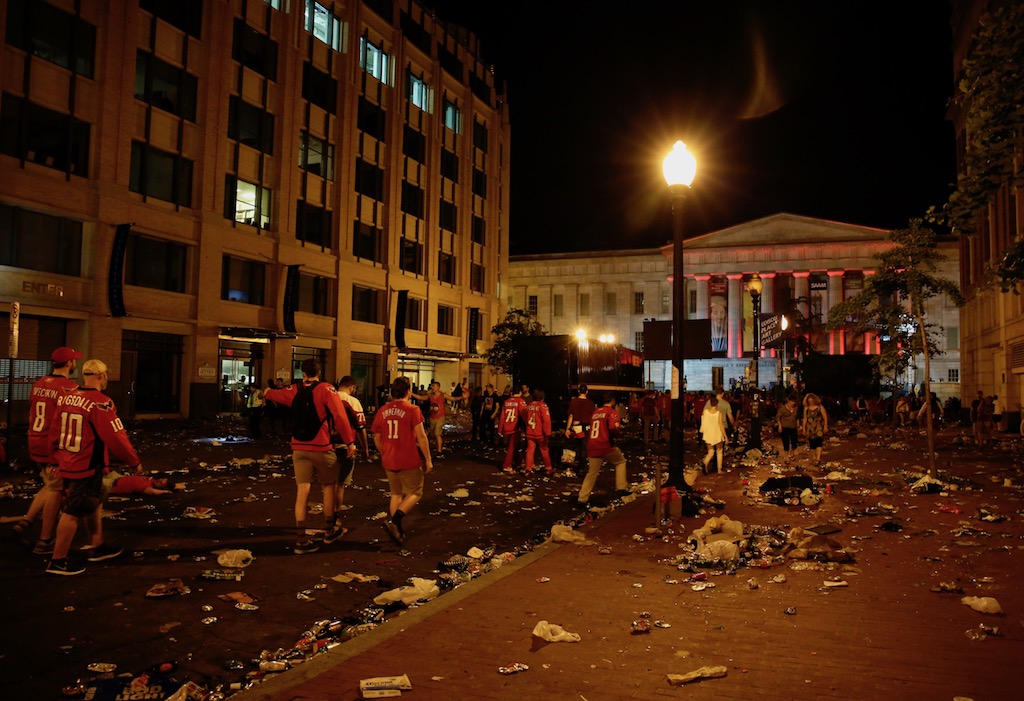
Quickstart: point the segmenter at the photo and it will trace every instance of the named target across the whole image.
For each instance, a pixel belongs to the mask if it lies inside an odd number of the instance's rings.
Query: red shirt
[[[355,433],[350,424],[341,399],[334,387],[328,382],[320,382],[313,388],[313,401],[318,415],[322,420],[330,416],[330,420],[326,420],[321,424],[319,433],[310,441],[301,441],[292,437],[290,444],[293,451],[327,452],[333,449],[333,443],[331,437],[332,429],[340,435],[344,443],[350,444],[356,441]],[[287,407],[291,407],[298,393],[298,384],[293,384],[283,389],[267,389],[264,394],[264,399]],[[312,382],[303,382],[304,386],[309,386]]]
[[[428,396],[430,420],[441,419],[445,417],[445,398],[443,394],[439,393],[436,394],[432,393]]]
[[[419,469],[423,463],[416,439],[415,428],[424,422],[421,410],[409,401],[395,400],[387,404],[376,413],[370,430],[379,436],[382,465],[389,470],[400,470]]]
[[[644,417],[654,417],[657,413],[657,399],[652,395],[645,395],[641,402],[641,412]]]
[[[612,407],[604,406],[595,411],[592,417],[587,449],[588,457],[602,457],[614,449],[613,439],[619,433],[620,419],[618,412]]]
[[[155,478],[141,475],[125,475],[120,477],[115,481],[111,490],[111,494],[123,495],[127,494],[144,493],[147,488],[153,487],[153,483]]]
[[[595,404],[591,399],[582,397],[575,397],[570,400],[568,411],[572,418],[574,423],[578,423],[584,425],[590,425],[592,415],[596,408]]]
[[[671,414],[671,408],[672,402],[671,393],[665,392],[657,397],[657,406],[663,418],[668,418]]]
[[[550,435],[552,431],[551,426],[551,419],[548,405],[543,401],[534,401],[527,406],[526,413],[526,433],[527,437],[535,440],[544,438]]]
[[[79,388],[60,395],[57,401],[56,411],[50,428],[49,439],[53,457],[63,478],[76,479],[88,478],[101,473],[111,457],[133,468],[138,466],[141,462],[130,442],[112,400],[97,389]]]
[[[60,375],[51,374],[38,379],[33,385],[30,394],[30,422],[27,439],[30,456],[33,461],[44,464],[53,464],[49,435],[50,426],[55,415],[58,397],[77,388],[77,382]]]
[[[512,396],[504,402],[498,419],[499,431],[500,435],[509,435],[514,433],[519,430],[520,415],[525,411],[527,404],[525,400],[520,396]]]

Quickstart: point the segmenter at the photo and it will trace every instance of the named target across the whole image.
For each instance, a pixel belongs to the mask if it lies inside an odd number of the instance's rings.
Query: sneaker
[[[79,565],[73,565],[69,564],[68,558],[51,560],[45,571],[46,574],[66,576],[71,576],[80,574],[84,572],[85,568]]]
[[[111,546],[105,543],[89,549],[87,557],[89,562],[97,562],[117,557],[123,553],[123,548]]]
[[[576,508],[584,510],[588,510],[590,506],[589,501],[578,501],[578,499],[575,503]]]
[[[392,540],[398,545],[400,546],[404,545],[404,535],[399,528],[397,524],[390,520],[385,520],[383,526]]]
[[[32,550],[33,554],[42,555],[51,555],[53,552],[55,539],[52,538],[47,540],[41,539],[37,540]]]
[[[325,532],[323,539],[324,544],[330,544],[336,541],[342,537],[349,531],[346,527],[336,526]]]
[[[507,474],[514,474],[515,470],[511,467],[504,467],[502,471]]]
[[[310,538],[307,537],[296,542],[293,551],[296,555],[311,553],[315,552],[319,550],[319,545]]]

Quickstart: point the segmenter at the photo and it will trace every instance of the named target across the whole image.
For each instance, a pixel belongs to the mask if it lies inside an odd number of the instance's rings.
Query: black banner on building
[[[288,265],[287,270],[282,310],[283,328],[286,333],[296,333],[295,320],[295,314],[298,305],[299,285],[299,265]]]
[[[405,332],[408,302],[408,290],[399,290],[397,296],[394,328],[395,344],[397,348],[403,349],[406,347],[405,338]]]
[[[473,355],[477,354],[477,340],[479,336],[480,316],[480,308],[468,308],[467,352]]]
[[[126,249],[132,224],[122,224],[116,226],[111,255],[108,278],[108,303],[112,317],[122,317],[127,316],[123,293],[123,283]]]

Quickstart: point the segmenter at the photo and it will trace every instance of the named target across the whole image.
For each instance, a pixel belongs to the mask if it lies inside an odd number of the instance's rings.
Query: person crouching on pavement
[[[579,507],[587,506],[602,467],[606,462],[614,465],[617,496],[623,496],[628,493],[628,484],[626,472],[626,461],[620,449],[614,445],[615,439],[620,433],[621,418],[616,408],[615,394],[609,393],[603,400],[602,406],[595,411],[591,418],[590,431],[588,436],[587,451],[589,467],[580,489],[577,499]]]
[[[387,476],[390,492],[389,517],[383,524],[391,539],[399,546],[404,545],[406,535],[403,524],[404,519],[422,498],[424,487],[424,476],[432,471],[433,467],[428,438],[423,426],[424,421],[422,411],[409,400],[411,395],[411,381],[405,376],[394,379],[391,389],[392,401],[380,408],[375,415],[371,428],[375,445],[379,453]]]
[[[536,388],[533,392],[533,401],[527,406],[526,419],[526,450],[525,471],[527,475],[532,474],[534,467],[534,460],[535,448],[539,448],[546,474],[551,477],[554,473],[550,455],[548,440],[552,432],[550,411],[545,401],[545,391]]]
[[[701,435],[708,448],[708,452],[703,460],[703,471],[706,475],[710,462],[717,456],[719,468],[719,472],[724,471],[724,447],[726,439],[725,424],[725,416],[718,410],[719,401],[717,397],[711,397],[707,402],[701,418]]]
[[[266,390],[264,400],[292,408],[292,436],[293,466],[297,488],[294,512],[296,525],[297,540],[293,550],[296,555],[318,551],[319,545],[306,534],[306,519],[309,494],[314,475],[321,486],[323,495],[323,511],[326,529],[323,539],[324,544],[334,543],[344,533],[335,523],[335,492],[339,471],[332,435],[332,426],[346,445],[349,456],[354,456],[356,449],[356,435],[349,422],[340,397],[330,382],[320,382],[320,365],[315,359],[306,359],[301,366],[303,381],[282,389]]]
[[[124,549],[105,544],[102,530],[101,507],[103,499],[103,472],[109,456],[126,464],[138,475],[142,470],[141,462],[129,439],[112,400],[103,393],[108,386],[108,367],[99,359],[89,359],[83,365],[83,386],[59,396],[49,436],[53,455],[65,485],[64,511],[58,522],[52,559],[46,570],[47,574],[68,576],[84,573],[84,566],[69,562],[68,555],[80,518],[86,523],[91,535],[91,546],[87,556],[88,562],[97,562],[117,557]]]

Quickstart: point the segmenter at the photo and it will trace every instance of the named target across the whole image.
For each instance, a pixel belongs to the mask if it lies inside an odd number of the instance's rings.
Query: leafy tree
[[[846,328],[854,332],[874,331],[893,337],[912,329],[914,334],[909,335],[915,353],[922,353],[924,358],[926,414],[929,457],[929,475],[935,477],[934,429],[932,423],[930,376],[930,359],[939,352],[936,329],[926,318],[926,301],[943,293],[958,305],[963,305],[963,298],[957,285],[952,281],[937,274],[938,264],[946,257],[938,251],[936,234],[919,219],[911,219],[908,228],[892,231],[889,236],[895,247],[878,255],[880,264],[874,275],[868,276],[861,292],[829,310],[828,329]]]
[[[489,349],[485,353],[488,364],[504,374],[512,376],[515,353],[514,339],[526,336],[543,336],[548,334],[543,325],[529,311],[514,308],[509,310],[503,320],[491,328],[495,340]]]

